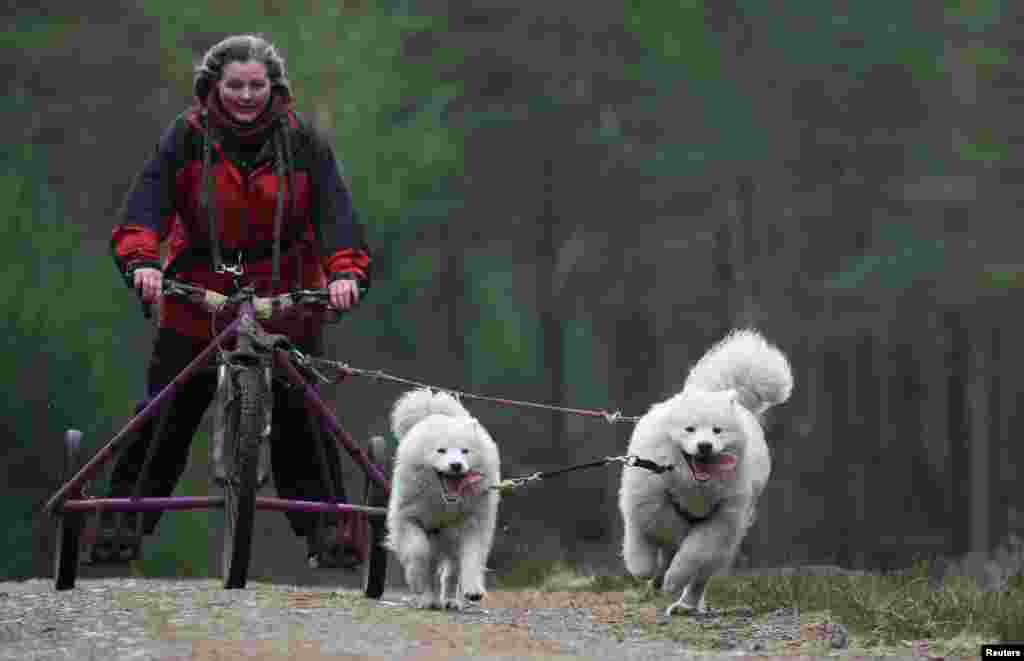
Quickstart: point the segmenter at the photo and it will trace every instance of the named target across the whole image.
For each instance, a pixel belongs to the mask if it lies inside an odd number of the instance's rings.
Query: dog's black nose
[[[449,465],[449,470],[453,473],[461,473],[464,468],[463,464],[459,462],[451,462]]]
[[[701,442],[697,444],[698,454],[703,455],[707,455],[711,454],[712,448],[712,443],[708,442]]]

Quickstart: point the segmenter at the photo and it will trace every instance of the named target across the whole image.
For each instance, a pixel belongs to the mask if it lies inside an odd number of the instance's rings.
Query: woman
[[[237,286],[252,285],[263,297],[299,288],[327,288],[330,306],[341,311],[355,306],[370,282],[370,255],[330,145],[292,109],[292,95],[283,60],[273,45],[258,35],[231,36],[209,49],[196,71],[193,90],[196,103],[167,127],[156,150],[128,192],[111,242],[115,263],[146,304],[158,302],[164,275],[228,294]],[[271,459],[275,485],[282,498],[327,501],[328,489],[321,478],[315,445],[320,430],[313,429],[301,393],[275,386]],[[155,397],[216,335],[210,314],[194,303],[176,297],[160,301],[159,327],[147,375],[147,400]],[[213,396],[214,375],[201,372],[179,390],[173,401],[164,436],[150,469],[142,495],[160,497],[170,495],[186,466],[190,441]],[[294,533],[307,539],[310,565],[357,563],[352,553],[320,554],[336,529],[317,526],[318,515],[287,513]],[[117,457],[111,479],[111,496],[124,498],[132,493],[154,430],[152,421],[141,430],[139,439]],[[292,342],[306,352],[319,353],[322,313],[266,324],[268,331],[287,334]],[[130,557],[131,548],[100,547],[99,556]],[[144,531],[152,534],[160,514],[145,516]],[[338,450],[328,443],[331,470],[337,470]],[[274,442],[282,429],[288,430],[287,444]],[[166,240],[168,253],[161,264],[160,245]],[[112,538],[108,520],[100,538]]]

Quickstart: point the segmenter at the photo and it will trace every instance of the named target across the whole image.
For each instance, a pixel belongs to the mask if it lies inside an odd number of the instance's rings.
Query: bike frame
[[[251,300],[242,300],[235,319],[165,387],[48,500],[44,509],[51,514],[96,512],[101,510],[119,512],[140,512],[223,508],[224,497],[108,498],[84,498],[84,486],[124,442],[167,403],[178,389],[198,371],[205,368],[215,349],[230,338],[237,337],[244,345],[250,333],[240,330],[253,323],[257,332],[261,329]],[[368,478],[389,494],[391,485],[380,468],[371,462],[367,454],[342,427],[315,387],[304,378],[291,362],[287,352],[280,348],[273,348],[273,361],[291,384],[302,391],[306,401],[318,415],[321,428],[329,440],[345,450],[364,471]],[[256,510],[292,511],[316,513],[360,513],[372,516],[384,516],[384,508],[337,503],[256,497]],[[152,444],[160,441],[154,437]]]

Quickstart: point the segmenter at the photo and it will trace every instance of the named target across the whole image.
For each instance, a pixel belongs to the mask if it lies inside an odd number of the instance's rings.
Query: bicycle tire
[[[387,535],[386,518],[372,515],[368,517],[369,531],[367,563],[364,579],[364,594],[367,598],[380,599],[385,589],[387,576],[388,552],[384,544]],[[384,437],[377,436],[370,439],[368,455],[369,460],[381,468],[385,475],[390,475],[392,454]],[[388,499],[387,493],[367,476],[364,501],[367,505],[375,507],[386,507]]]
[[[55,589],[61,591],[74,588],[78,573],[80,556],[80,543],[85,517],[83,512],[63,512],[56,517],[56,540],[54,560],[54,569]],[[64,464],[62,474],[62,481],[69,480],[78,467],[78,457],[81,439],[81,432],[70,428],[64,435]]]
[[[260,450],[266,426],[266,412],[264,407],[270,405],[268,388],[261,367],[247,367],[237,371],[235,392],[236,398],[229,416],[232,423],[225,439],[227,456],[231,458],[227,480],[224,484],[224,533],[222,559],[222,576],[225,589],[240,589],[246,586],[251,557]]]

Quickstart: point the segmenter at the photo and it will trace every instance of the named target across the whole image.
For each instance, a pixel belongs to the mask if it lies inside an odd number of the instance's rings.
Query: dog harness
[[[428,528],[426,524],[421,521],[419,523],[427,535],[437,535],[444,529],[449,527],[461,525],[465,519],[465,514],[462,512],[457,512],[450,515],[439,517],[442,519],[439,526]]]
[[[716,513],[721,503],[717,501],[709,510],[707,514],[700,516],[695,515],[684,508],[669,495],[667,499],[669,503],[680,517],[686,521],[691,526],[709,519]]]

